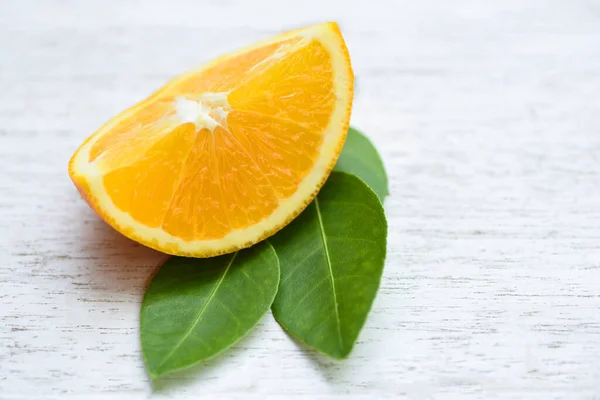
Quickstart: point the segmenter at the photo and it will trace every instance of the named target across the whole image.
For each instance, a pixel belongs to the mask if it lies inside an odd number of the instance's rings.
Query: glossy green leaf
[[[375,192],[382,202],[389,193],[388,188],[388,180],[384,165],[380,156],[376,149],[367,137],[359,131],[354,128],[350,128],[348,132],[347,138],[340,157],[334,170],[345,172],[356,175],[367,183]]]
[[[279,278],[278,258],[272,246],[267,241],[241,251],[213,258],[201,259],[173,257],[166,262],[152,280],[143,300],[141,312],[141,343],[148,373],[154,378],[213,357],[229,347],[248,333],[269,309],[276,294]]]
[[[376,194],[361,180],[355,176],[341,172],[333,172],[316,198],[298,218],[269,240],[276,250],[280,262],[281,276],[279,291],[272,307],[275,318],[287,331],[303,342],[335,358],[344,358],[349,354],[365,321],[379,286],[386,253],[387,224],[382,206]]]

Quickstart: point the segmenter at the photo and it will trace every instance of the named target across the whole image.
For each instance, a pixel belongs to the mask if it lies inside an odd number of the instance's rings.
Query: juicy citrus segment
[[[199,134],[198,141],[187,161],[181,184],[173,199],[172,206],[166,215],[163,227],[168,232],[188,240],[206,240],[222,238],[233,229],[241,229],[255,224],[273,212],[278,203],[274,190],[262,173],[253,163],[250,155],[242,151],[231,135],[220,127],[215,130],[214,135],[206,135],[203,139]]]
[[[256,173],[265,177],[279,200],[289,198],[297,189],[299,185],[313,167],[324,137],[317,131],[311,131],[291,121],[243,111],[234,111],[229,116],[229,125],[232,136],[236,137],[240,148],[249,154],[253,155],[252,160],[256,167]]]
[[[73,180],[93,208],[110,224],[128,237],[166,253],[199,257],[213,256],[248,246],[276,232],[299,213],[312,199],[329,174],[340,153],[348,126],[353,92],[353,78],[347,51],[337,25],[329,23],[287,33],[225,56],[176,78],[150,97],[111,120],[84,143],[71,159],[69,172]]]
[[[113,129],[109,130],[95,141],[89,153],[89,162],[93,162],[102,154],[104,158],[111,157],[106,153],[110,153],[117,157],[122,157],[131,151],[139,154],[140,150],[139,146],[144,144],[149,145],[149,141],[160,138],[157,136],[168,133],[175,127],[167,121],[175,114],[175,110],[170,103],[163,102],[157,102],[148,105],[137,113],[121,120]]]
[[[280,56],[295,48],[295,45],[303,41],[303,37],[295,37],[261,47],[249,51],[229,58],[211,67],[199,72],[192,71],[177,79],[165,88],[164,96],[174,96],[184,94],[208,92],[225,92],[230,90],[237,86],[241,80],[247,79],[248,75],[254,76],[260,73],[279,60]]]
[[[264,74],[258,75],[233,90],[228,97],[228,101],[234,109],[242,111],[251,111],[294,121],[311,129],[323,131],[329,122],[335,102],[335,94],[333,90],[333,76],[331,56],[320,42],[313,40],[308,45],[297,51],[292,53],[277,63]],[[306,64],[311,67],[305,69]]]
[[[195,126],[190,123],[178,126],[172,131],[157,142],[140,157],[129,165],[111,171],[104,175],[103,182],[107,193],[116,207],[122,210],[126,210],[137,221],[149,227],[158,227],[162,222],[162,218],[167,210],[179,183],[172,178],[179,176],[185,165],[185,156],[191,151],[197,136]]]

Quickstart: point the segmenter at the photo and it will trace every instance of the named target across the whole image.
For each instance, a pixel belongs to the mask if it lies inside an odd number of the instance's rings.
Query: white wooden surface
[[[535,399],[600,399],[600,2],[591,0],[403,1],[236,1],[66,1],[0,0],[0,399],[288,398]],[[389,251],[381,290],[356,349],[347,361],[336,363],[294,344],[268,315],[253,334],[220,358],[173,377],[153,391],[144,371],[138,340],[138,312],[145,283],[165,257],[121,237],[105,225],[82,202],[67,176],[67,159],[84,138],[114,114],[149,94],[167,79],[218,54],[287,29],[328,19],[339,20],[348,41],[358,81],[353,124],[368,133],[383,153],[391,181],[391,195],[385,202],[390,224]]]

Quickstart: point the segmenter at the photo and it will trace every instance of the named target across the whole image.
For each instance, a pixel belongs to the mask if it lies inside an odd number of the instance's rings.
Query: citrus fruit
[[[285,33],[225,55],[175,78],[149,97],[113,118],[85,141],[72,157],[69,166],[69,174],[84,198],[103,219],[127,237],[165,253],[195,257],[210,257],[247,247],[275,233],[299,214],[314,197],[328,176],[341,151],[348,127],[353,96],[353,74],[347,49],[337,23],[325,23]]]

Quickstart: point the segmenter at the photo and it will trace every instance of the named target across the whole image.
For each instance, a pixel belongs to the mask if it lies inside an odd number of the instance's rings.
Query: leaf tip
[[[150,369],[147,365],[146,367],[147,373],[153,383],[155,381],[163,375],[164,374],[160,371],[154,369]]]
[[[347,359],[352,351],[353,347],[353,345],[349,345],[351,346],[343,346],[330,353],[328,353],[328,355],[336,360],[341,361]]]

